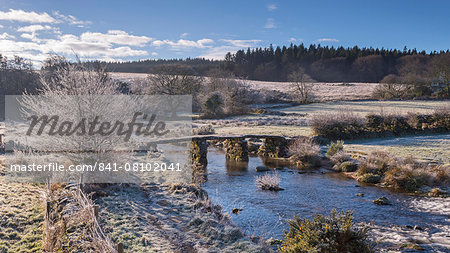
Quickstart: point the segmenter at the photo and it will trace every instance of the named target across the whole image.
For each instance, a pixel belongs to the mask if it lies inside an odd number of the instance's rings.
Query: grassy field
[[[0,176],[0,252],[41,252],[43,232],[44,206],[42,201],[43,185],[31,184],[10,183],[5,181],[4,176]]]
[[[442,134],[440,135],[412,136],[401,137],[395,138],[377,139],[354,141],[350,141],[345,144],[345,149],[349,151],[355,151],[368,153],[377,150],[385,150],[393,154],[393,155],[402,157],[413,156],[419,160],[427,162],[446,163],[450,163],[450,134]]]
[[[370,99],[373,91],[377,84],[378,83],[353,83],[346,85],[342,83],[331,83],[317,82],[311,84],[315,99],[319,101],[355,100]],[[247,80],[246,83],[250,89],[259,90],[277,91],[287,93],[291,92],[290,82],[271,82]],[[126,82],[133,82],[133,81],[146,78],[149,74],[137,73],[130,73],[110,72],[112,77],[118,80]]]
[[[343,111],[350,111],[356,114],[362,115],[366,115],[370,113],[400,114],[404,114],[409,112],[422,113],[430,113],[436,108],[444,106],[450,106],[450,101],[431,101],[411,100],[409,101],[342,101],[323,103],[316,103],[305,105],[300,105],[279,110],[285,113],[301,113],[310,115],[318,113],[331,113]]]
[[[217,134],[231,135],[246,134],[269,134],[289,136],[299,136],[297,135],[309,136],[313,134],[309,126],[309,120],[312,115],[320,113],[337,113],[341,111],[349,111],[361,116],[364,116],[370,113],[387,114],[405,114],[409,112],[422,113],[431,113],[434,109],[445,106],[450,106],[450,101],[423,101],[416,100],[412,101],[341,101],[322,103],[316,103],[282,108],[270,109],[271,111],[284,113],[286,115],[268,114],[258,114],[237,116],[224,119],[202,120],[196,120],[195,123],[199,125],[212,125]]]

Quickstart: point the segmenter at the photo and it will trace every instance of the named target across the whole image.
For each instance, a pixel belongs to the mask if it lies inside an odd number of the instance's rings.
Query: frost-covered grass
[[[369,153],[375,150],[385,150],[395,156],[403,157],[412,156],[419,160],[429,162],[444,163],[442,164],[450,163],[450,134],[440,134],[438,135],[414,136],[410,136],[394,138],[388,138],[353,141],[349,141],[344,144],[346,150],[350,152],[358,152]]]
[[[0,252],[42,252],[43,221],[44,215],[44,210],[43,203],[40,198],[43,191],[43,185],[20,183],[22,184],[5,182],[4,177],[0,175]]]
[[[267,114],[255,114],[230,117],[230,118],[210,120],[195,120],[194,123],[201,125],[212,125],[217,134],[273,134],[289,136],[294,136],[303,135],[308,136],[312,135],[312,131],[310,127],[311,119],[314,115],[321,114],[335,114],[344,111],[359,117],[372,113],[381,114],[405,114],[409,112],[420,113],[431,113],[437,108],[450,105],[450,101],[416,101],[342,101],[322,103],[317,103],[295,106],[285,108],[267,109],[271,112]]]
[[[412,101],[341,101],[322,103],[316,103],[285,108],[280,110],[285,113],[301,113],[310,115],[320,113],[333,113],[341,111],[350,111],[358,115],[364,116],[370,113],[383,114],[406,114],[407,112],[422,113],[432,113],[437,108],[450,105],[450,101],[426,101],[414,100]]]

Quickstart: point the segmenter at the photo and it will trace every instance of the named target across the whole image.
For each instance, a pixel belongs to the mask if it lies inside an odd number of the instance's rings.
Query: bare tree
[[[447,52],[447,53],[436,56],[433,60],[432,65],[432,75],[437,79],[443,84],[445,85],[446,89],[446,96],[450,98],[450,53]]]
[[[311,102],[313,98],[313,94],[312,89],[313,85],[311,82],[313,81],[306,73],[303,68],[300,68],[296,71],[294,71],[290,74],[289,74],[288,78],[291,83],[291,88],[293,92],[295,95],[297,101],[302,104]]]
[[[198,100],[197,98],[202,86],[203,78],[195,76],[191,76],[186,73],[174,75],[164,71],[164,74],[157,74],[149,75],[145,81],[140,84],[140,93],[147,95],[166,95],[167,100],[167,104],[171,109],[172,118],[177,116],[177,110],[182,106],[186,106],[183,100],[180,100],[176,97],[172,97],[172,95],[192,95],[192,106],[194,110],[198,107]]]
[[[375,89],[373,95],[377,98],[389,99],[394,98],[404,98],[411,94],[410,93],[413,87],[413,85],[404,83],[402,79],[402,78],[399,77],[395,75],[391,74],[382,79],[380,83]]]

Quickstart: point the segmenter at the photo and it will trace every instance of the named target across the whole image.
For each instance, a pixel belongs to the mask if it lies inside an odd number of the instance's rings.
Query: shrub
[[[432,169],[430,179],[432,184],[437,185],[441,184],[444,185],[450,185],[450,165],[446,164],[448,165],[441,165]]]
[[[296,215],[292,220],[288,220],[289,229],[285,234],[284,241],[280,248],[281,252],[289,253],[310,252],[373,252],[374,245],[368,240],[368,229],[356,227],[353,221],[353,216],[351,211],[343,212],[338,212],[334,209],[329,216],[316,215],[313,220],[305,219],[301,219]]]
[[[290,157],[293,161],[301,163],[304,167],[315,167],[320,166],[321,162],[320,149],[319,145],[318,145],[309,139],[298,138],[290,144],[288,148],[288,152]]]
[[[326,154],[327,157],[331,157],[332,156],[338,152],[343,150],[344,141],[338,141],[336,142],[332,142],[329,147]]]
[[[393,187],[397,189],[405,190],[409,192],[413,192],[417,190],[426,183],[426,179],[427,175],[419,169],[415,169],[410,166],[404,165],[393,168],[385,173],[384,182]]]
[[[249,110],[248,105],[250,102],[249,98],[250,92],[246,84],[243,80],[238,80],[231,77],[213,77],[207,79],[203,86],[199,95],[199,100],[203,101],[201,111],[203,117],[210,118],[214,118],[233,115],[239,115],[246,114]]]
[[[340,164],[344,162],[352,160],[351,159],[351,158],[347,153],[343,151],[340,151],[334,154],[334,155],[330,157],[330,160],[335,164]]]
[[[193,134],[196,135],[206,135],[215,134],[215,131],[212,125],[203,125],[205,126],[201,126],[198,128],[193,129]]]
[[[346,172],[353,172],[357,170],[358,168],[358,164],[353,161],[347,161],[342,163],[341,163],[338,168],[339,168],[339,171]]]
[[[223,100],[220,94],[216,93],[212,93],[206,100],[203,106],[204,106],[204,117],[208,118],[211,117],[219,117],[224,114],[223,113]]]
[[[281,181],[281,177],[279,176],[278,172],[275,171],[274,173],[267,173],[262,176],[255,176],[255,180],[258,186],[259,187],[263,190],[276,191],[282,190],[283,189],[279,187],[279,185]]]
[[[311,127],[316,135],[330,140],[347,139],[353,139],[365,137],[376,137],[394,135],[398,136],[407,134],[427,131],[436,132],[441,132],[450,131],[450,106],[437,108],[432,114],[420,114],[410,113],[406,115],[385,115],[369,114],[363,118],[356,116],[349,112],[343,112],[335,114],[321,114],[312,116]]]
[[[361,162],[361,164],[358,170],[358,174],[361,175],[369,173],[372,174],[383,176],[386,171],[392,166],[396,164],[396,159],[389,154],[388,152],[382,151],[373,151],[375,152],[371,152],[365,160]]]
[[[374,174],[370,173],[366,173],[361,175],[360,175],[357,180],[360,182],[367,183],[376,184],[381,182],[382,177],[379,175]]]
[[[338,112],[340,113],[318,114],[312,116],[311,123],[311,127],[314,133],[314,134],[325,137],[332,140],[343,139],[352,139],[361,135],[362,132],[364,132],[363,119],[349,112]]]

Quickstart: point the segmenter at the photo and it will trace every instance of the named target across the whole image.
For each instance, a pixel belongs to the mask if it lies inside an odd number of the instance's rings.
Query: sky
[[[229,0],[218,1],[210,0],[106,1],[102,0],[90,1],[81,0],[73,1],[39,0],[0,0],[0,54],[7,56],[19,55],[37,64],[50,55],[57,54],[72,58],[76,54],[83,60],[129,61],[127,60],[188,58],[202,57],[212,59],[223,59],[228,51],[234,52],[240,49],[295,44],[315,44],[350,47],[354,46],[403,49],[405,47],[429,51],[450,49],[450,1],[444,0],[383,0],[373,1],[365,0],[319,1]]]

